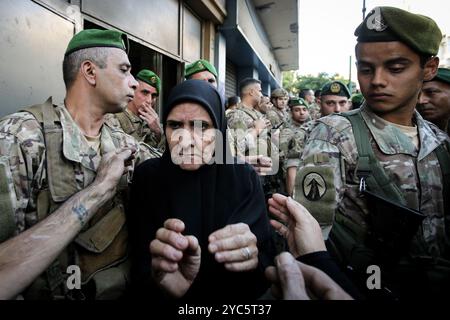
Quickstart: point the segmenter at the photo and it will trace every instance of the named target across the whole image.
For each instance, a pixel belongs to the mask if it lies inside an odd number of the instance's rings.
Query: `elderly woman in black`
[[[273,262],[275,253],[271,238],[263,191],[258,176],[249,164],[239,164],[231,157],[226,137],[226,120],[220,95],[215,88],[203,81],[189,80],[173,88],[163,113],[162,119],[167,141],[166,150],[161,159],[152,159],[145,162],[136,169],[132,186],[129,212],[130,234],[134,256],[133,279],[140,296],[153,291],[153,298],[166,297],[209,300],[246,298],[257,299],[268,289],[268,283],[264,276],[264,269]]]

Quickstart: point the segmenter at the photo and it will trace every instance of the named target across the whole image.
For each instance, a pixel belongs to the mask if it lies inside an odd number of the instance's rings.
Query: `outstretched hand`
[[[345,292],[338,284],[322,271],[316,268],[306,265],[295,260],[291,254],[284,252],[275,258],[276,267],[268,267],[265,272],[267,278],[272,284],[271,291],[275,298],[287,300],[308,300],[312,299],[329,300],[352,300],[352,297]]]
[[[323,238],[320,226],[316,219],[311,215],[307,209],[297,202],[292,199],[279,194],[274,194],[272,198],[268,200],[269,210],[278,220],[271,220],[270,222],[274,229],[279,233],[287,240],[290,252],[296,257],[298,257],[310,253],[320,251],[326,251],[326,247]]]

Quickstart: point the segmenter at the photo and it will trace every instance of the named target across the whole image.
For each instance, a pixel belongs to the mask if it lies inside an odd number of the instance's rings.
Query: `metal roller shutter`
[[[226,73],[225,86],[225,90],[226,98],[238,95],[237,80],[237,69],[235,65],[229,60],[227,60],[226,65]]]

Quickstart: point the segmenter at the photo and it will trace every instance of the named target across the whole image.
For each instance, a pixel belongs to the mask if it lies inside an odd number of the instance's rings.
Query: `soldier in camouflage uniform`
[[[288,92],[281,88],[279,88],[272,91],[271,96],[271,101],[274,107],[266,112],[266,116],[270,121],[274,129],[282,129],[288,126],[290,121],[290,116],[286,110],[287,105],[288,107],[289,96]]]
[[[442,35],[434,21],[427,17],[416,15],[393,7],[379,7],[371,12],[354,34],[359,37],[356,49],[359,82],[366,102],[361,108],[346,114],[332,115],[318,120],[307,141],[301,159],[301,166],[297,174],[294,197],[309,209],[322,226],[325,238],[332,227],[327,244],[332,253],[346,270],[352,270],[351,276],[370,297],[416,298],[420,296],[435,297],[447,296],[450,285],[449,226],[447,222],[450,214],[448,201],[449,169],[448,137],[436,127],[425,120],[414,110],[423,81],[432,79],[436,74],[439,61],[437,54]],[[381,290],[368,290],[368,268],[371,264],[381,268]]]
[[[208,61],[203,59],[201,59],[185,66],[185,79],[188,80],[193,79],[205,81],[209,83],[217,89],[218,87],[217,81],[218,75],[216,68]]]
[[[281,131],[280,138],[280,154],[282,154],[283,162],[283,170],[285,171],[286,179],[286,192],[290,195],[292,195],[294,186],[296,172],[300,162],[300,158],[306,138],[307,132],[303,126],[310,120],[308,106],[304,100],[300,98],[293,98],[288,102],[291,109],[292,118],[289,126]]]
[[[312,120],[315,120],[321,117],[320,112],[320,106],[316,101],[315,97],[315,93],[313,90],[309,89],[302,89],[300,93],[299,97],[305,101],[308,105],[309,111],[310,116]]]
[[[350,93],[347,87],[341,81],[332,81],[325,84],[320,91],[321,96],[319,113],[315,112],[315,107],[308,106],[310,114],[313,113],[313,120],[303,123],[300,130],[297,131],[296,139],[294,140],[295,144],[294,150],[302,151],[309,134],[317,124],[316,120],[334,113],[338,113],[349,103]],[[283,164],[287,173],[286,180],[286,184],[288,187],[288,191],[291,195],[293,188],[295,181],[295,173],[300,163],[299,159],[294,159],[294,154]]]
[[[335,113],[345,112],[349,110],[349,101],[351,94],[349,90],[345,84],[339,81],[331,81],[323,86],[321,90],[320,109],[320,114],[317,119]]]
[[[268,121],[262,113],[257,110],[263,96],[261,92],[261,85],[259,80],[253,79],[246,79],[241,82],[241,101],[236,108],[229,113],[227,119],[228,128],[232,130],[233,135],[243,135],[243,137],[235,139],[236,145],[230,147],[235,150],[237,154],[243,157],[251,155],[255,156],[261,154],[265,156],[270,156],[270,152],[267,151],[266,139],[261,139],[262,135],[267,136],[267,129],[270,129],[270,121]],[[264,143],[258,147],[258,142]]]
[[[273,105],[268,96],[262,95],[260,103],[254,108],[262,114],[267,118],[267,114],[273,107]]]
[[[126,52],[127,35],[117,31],[92,29],[83,31],[73,37],[67,48],[63,64],[67,92],[64,105],[54,106],[50,99],[45,103],[5,117],[0,122],[0,261],[0,299],[9,299],[21,296],[26,299],[110,299],[122,297],[127,287],[129,265],[127,257],[127,232],[124,209],[128,180],[134,164],[133,154],[140,156],[140,147],[135,139],[116,128],[104,123],[104,114],[124,110],[138,84],[130,73],[131,68]],[[68,269],[70,265],[80,269],[81,288],[68,286]]]
[[[277,144],[276,145],[277,137],[271,137],[271,130],[272,126],[269,120],[260,112],[256,109],[259,105],[263,97],[261,87],[261,81],[249,78],[243,80],[240,84],[240,90],[241,102],[236,109],[231,111],[227,117],[229,131],[233,137],[230,141],[235,143],[231,145],[232,153],[250,163],[261,176],[267,176],[261,178],[266,195],[280,188],[280,183],[277,178],[272,177],[278,173],[279,160]],[[262,162],[268,165],[261,165]]]
[[[107,115],[106,120],[110,126],[119,126],[126,133],[134,137],[137,141],[141,141],[157,149],[162,153],[165,147],[165,141],[156,108],[157,99],[161,90],[161,82],[159,77],[152,71],[144,69],[137,74],[136,79],[139,85],[135,91],[134,98],[128,105],[126,110],[120,113]]]
[[[417,109],[422,116],[427,120],[437,125],[443,131],[450,135],[450,128],[449,124],[450,120],[450,69],[443,68],[439,68],[437,76],[430,81],[424,82]]]

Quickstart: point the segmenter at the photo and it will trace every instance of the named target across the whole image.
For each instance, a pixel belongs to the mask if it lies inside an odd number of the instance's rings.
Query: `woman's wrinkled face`
[[[199,104],[191,102],[185,102],[174,107],[168,116],[166,123],[166,128],[165,132],[171,154],[172,162],[180,167],[184,170],[193,171],[197,170],[203,165],[211,161],[215,148],[216,129],[210,116],[206,110]]]

